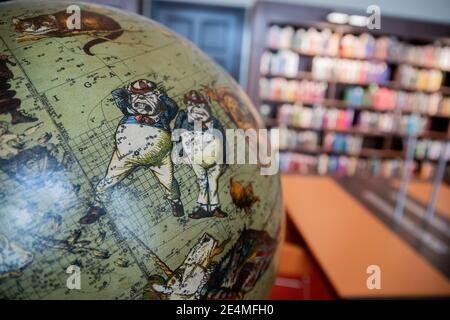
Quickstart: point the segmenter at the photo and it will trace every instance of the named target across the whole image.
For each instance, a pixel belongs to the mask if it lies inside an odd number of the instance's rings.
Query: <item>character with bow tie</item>
[[[93,204],[86,215],[80,219],[80,224],[90,224],[98,220],[102,215],[107,214],[103,204],[107,201],[107,191],[122,180],[135,169],[139,167],[144,167],[151,171],[154,177],[162,187],[166,198],[170,204],[174,216],[179,217],[184,215],[183,205],[180,200],[179,186],[173,174],[173,165],[171,156],[172,145],[170,123],[176,116],[178,109],[177,104],[164,91],[160,90],[154,82],[142,79],[132,83],[126,88],[119,88],[111,92],[116,105],[122,112],[124,116],[119,123],[115,137],[116,146],[109,164],[105,177],[98,182],[95,191],[95,199]]]
[[[177,147],[173,150],[180,153],[175,155],[191,166],[196,176],[199,187],[198,206],[193,212],[189,214],[189,218],[196,219],[211,217],[227,218],[227,213],[221,210],[218,195],[218,181],[220,176],[223,172],[226,146],[224,130],[219,120],[213,116],[211,108],[207,100],[197,90],[191,90],[184,95],[183,101],[186,106],[186,110],[180,110],[176,119],[174,133],[176,129],[179,133]]]

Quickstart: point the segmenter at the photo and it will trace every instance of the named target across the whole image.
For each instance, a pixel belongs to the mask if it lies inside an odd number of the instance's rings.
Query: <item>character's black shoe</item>
[[[211,216],[220,218],[224,218],[228,216],[228,214],[220,209],[220,207],[216,207],[211,213]]]
[[[190,217],[188,218],[197,219],[206,218],[211,217],[211,216],[210,212],[209,212],[202,207],[200,205],[197,209],[188,215]]]
[[[38,120],[37,118],[27,115],[17,111],[18,112],[11,112],[12,119],[11,122],[13,124],[23,123],[34,122]]]
[[[171,205],[172,209],[172,212],[175,217],[180,217],[184,216],[184,211],[183,206],[181,202],[182,201],[169,201]]]
[[[80,219],[79,222],[81,224],[91,224],[99,220],[100,218],[101,217],[106,214],[106,210],[104,208],[96,206],[92,206],[89,210],[87,214]]]

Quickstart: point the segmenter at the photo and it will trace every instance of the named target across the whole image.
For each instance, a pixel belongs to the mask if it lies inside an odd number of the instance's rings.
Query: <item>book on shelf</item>
[[[447,74],[450,70],[450,47],[437,42],[429,44],[413,44],[392,36],[378,36],[365,32],[356,34],[340,29],[270,25],[267,35],[265,47],[260,60],[259,96],[261,114],[271,127],[280,129],[280,163],[283,171],[310,174],[354,175],[358,174],[383,177],[399,177],[404,170],[406,153],[406,137],[417,136],[417,142],[414,148],[414,161],[409,164],[408,172],[426,180],[434,173],[436,164],[450,140],[449,132],[450,120],[450,87],[445,86]],[[450,159],[450,154],[445,154],[446,159]]]
[[[348,33],[342,35],[327,28],[320,30],[313,28],[299,28],[295,29],[291,26],[282,27],[274,25],[270,27],[266,44],[267,48],[274,49],[291,49],[301,54],[347,58],[384,61],[388,63],[403,64],[408,64],[420,68],[433,68],[440,69],[444,71],[450,71],[450,47],[438,43],[434,44],[420,45],[411,44],[397,39],[393,37],[384,36],[376,37],[368,33],[363,33],[359,35]]]

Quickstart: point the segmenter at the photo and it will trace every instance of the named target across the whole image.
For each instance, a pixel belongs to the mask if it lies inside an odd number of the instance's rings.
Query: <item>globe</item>
[[[261,173],[262,163],[230,163],[226,159],[227,149],[240,147],[228,139],[228,132],[263,131],[260,117],[243,91],[232,78],[191,43],[155,22],[140,16],[97,5],[38,1],[0,4],[0,298],[7,299],[258,299],[267,298],[273,284],[280,241],[284,235],[279,175]],[[250,140],[245,138],[243,145],[251,149]]]

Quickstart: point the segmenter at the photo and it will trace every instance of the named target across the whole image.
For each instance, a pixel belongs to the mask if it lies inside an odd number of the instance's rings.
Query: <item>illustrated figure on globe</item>
[[[171,157],[172,145],[170,123],[177,115],[178,107],[176,103],[152,81],[141,79],[131,83],[128,87],[115,89],[112,94],[115,103],[124,115],[117,128],[115,136],[116,147],[111,158],[105,177],[99,181],[95,189],[94,202],[87,214],[80,219],[80,224],[90,224],[95,222],[106,213],[104,205],[108,199],[108,190],[121,181],[136,168],[144,167],[152,172],[155,178],[163,188],[166,197],[171,206],[173,215],[179,217],[184,216],[184,211],[180,196],[179,186],[173,174],[173,165]]]
[[[175,123],[175,129],[182,129],[180,140],[181,148],[176,148],[183,152],[185,162],[191,166],[197,178],[199,189],[198,201],[198,206],[193,212],[189,214],[190,218],[197,219],[211,217],[227,218],[227,213],[221,210],[218,195],[219,178],[223,172],[226,148],[225,132],[219,120],[212,115],[211,107],[205,97],[196,90],[191,90],[184,95],[183,101],[186,106],[186,110],[180,110]]]

